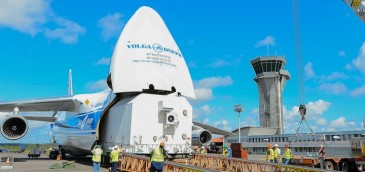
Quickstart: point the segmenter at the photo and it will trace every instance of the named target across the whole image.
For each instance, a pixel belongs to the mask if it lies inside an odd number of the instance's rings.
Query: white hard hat
[[[278,147],[278,144],[274,144],[274,147]]]
[[[206,147],[202,146],[203,149]]]

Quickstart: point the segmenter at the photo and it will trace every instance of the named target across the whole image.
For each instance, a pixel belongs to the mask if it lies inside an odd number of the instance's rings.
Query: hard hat
[[[118,149],[118,145],[116,145],[113,147],[116,151]]]
[[[165,142],[160,142],[160,146],[165,146]]]
[[[274,144],[274,147],[278,147],[278,144]]]
[[[203,149],[206,147],[202,146]]]
[[[268,144],[268,148],[272,148],[272,144],[270,144],[272,143]]]

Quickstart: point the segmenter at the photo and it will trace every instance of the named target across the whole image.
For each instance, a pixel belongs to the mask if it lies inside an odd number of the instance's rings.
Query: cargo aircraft
[[[192,121],[193,109],[188,100],[196,98],[191,77],[183,56],[164,22],[157,12],[151,8],[145,6],[138,9],[125,26],[116,44],[111,61],[109,74],[106,80],[109,89],[98,93],[74,95],[72,93],[72,79],[70,71],[69,88],[69,95],[65,97],[36,99],[20,101],[0,102],[0,112],[11,112],[15,114],[6,116],[1,126],[1,133],[6,139],[15,140],[22,138],[27,132],[28,128],[27,120],[35,120],[52,122],[50,126],[50,134],[51,142],[56,144],[61,151],[73,155],[88,155],[95,144],[100,144],[105,150],[117,144],[122,146],[125,153],[148,154],[162,141],[166,142],[166,150],[171,154],[190,154],[192,145],[210,145],[213,134],[228,135],[232,133]],[[45,111],[53,112],[53,116],[21,116],[18,112],[36,112]]]

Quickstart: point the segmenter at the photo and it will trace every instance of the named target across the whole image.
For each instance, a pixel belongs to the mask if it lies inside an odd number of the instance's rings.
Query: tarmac
[[[78,158],[66,156],[66,160],[52,160],[48,158],[48,155],[42,155],[38,158],[28,158],[27,154],[17,153],[0,153],[0,157],[12,156],[14,159],[14,161],[12,165],[12,169],[6,169],[9,168],[8,163],[4,162],[1,162],[1,164],[0,171],[9,172],[50,172],[54,171],[61,172],[71,171],[74,172],[78,172],[93,171],[93,167],[91,159],[91,157],[82,157]],[[62,162],[66,162],[68,161],[75,161],[74,165],[75,163],[76,168],[72,169],[67,169],[63,168],[59,169],[50,169],[50,166],[56,163],[62,165]],[[109,172],[109,171],[106,167],[101,167],[100,172]]]

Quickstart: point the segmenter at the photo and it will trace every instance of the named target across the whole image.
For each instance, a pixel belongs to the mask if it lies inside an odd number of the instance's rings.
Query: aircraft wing
[[[33,116],[23,116],[25,119],[30,120],[40,121],[51,122],[55,122],[57,118],[55,117],[47,117]]]
[[[0,102],[0,112],[13,112],[14,108],[18,107],[20,112],[29,111],[75,111],[78,106],[82,104],[81,102],[71,96],[69,97],[48,98],[42,99],[36,99],[30,100],[16,101],[4,102]]]
[[[210,131],[213,134],[221,135],[226,136],[236,135],[234,133],[227,131],[211,126],[197,122],[194,122],[193,120],[193,124],[197,126],[205,129]]]

